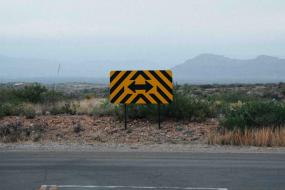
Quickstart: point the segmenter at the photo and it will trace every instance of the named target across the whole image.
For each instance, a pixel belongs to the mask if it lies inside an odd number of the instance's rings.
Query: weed
[[[104,99],[106,100],[103,100],[99,106],[93,108],[93,116],[116,116],[118,111],[118,106],[116,105],[111,104],[108,98]]]
[[[264,128],[259,129],[258,128],[241,130],[233,131],[226,130],[224,133],[217,134],[209,133],[207,139],[207,144],[214,145],[222,145],[243,146],[248,146],[269,147],[284,147],[285,145],[285,128],[283,127],[278,128],[270,127]]]
[[[25,115],[27,119],[31,119],[35,118],[36,114],[35,107],[32,105],[30,104],[26,106],[25,109]]]

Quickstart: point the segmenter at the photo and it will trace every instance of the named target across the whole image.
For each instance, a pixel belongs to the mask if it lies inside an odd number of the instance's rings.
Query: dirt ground
[[[0,120],[0,128],[5,129],[9,129],[7,133],[12,134],[19,134],[16,138],[16,142],[29,142],[33,141],[45,143],[61,143],[68,144],[73,143],[96,144],[104,143],[113,144],[129,144],[140,145],[167,144],[202,144],[204,143],[209,132],[215,132],[219,129],[217,119],[212,118],[202,123],[191,122],[191,123],[180,122],[168,120],[161,123],[161,129],[158,129],[158,123],[144,119],[128,121],[126,131],[124,121],[117,121],[111,117],[94,117],[82,115],[82,116],[59,115],[57,116],[38,116],[33,119],[27,119],[24,117],[5,117]],[[3,136],[0,140],[4,142],[9,142],[8,136]]]

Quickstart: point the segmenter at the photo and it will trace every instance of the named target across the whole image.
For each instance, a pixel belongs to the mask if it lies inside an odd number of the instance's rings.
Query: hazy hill
[[[160,70],[169,69],[165,65],[143,60],[117,61],[96,61],[76,63],[68,63],[50,60],[13,58],[0,55],[0,81],[7,82],[16,82],[20,81],[48,83],[63,82],[79,82],[100,83],[109,84],[109,72],[112,70]],[[262,55],[255,58],[246,60],[232,59],[223,56],[210,54],[202,54],[198,56],[172,68],[174,82],[183,83],[201,84],[210,83],[260,83],[281,82],[285,82],[285,59],[281,59],[274,57]],[[60,62],[61,66],[58,79],[57,78],[57,72]]]
[[[59,67],[59,62],[55,61],[36,59],[11,58],[6,56],[0,55],[0,79],[5,78],[5,79],[18,78],[42,77],[55,77],[57,73],[58,65]]]
[[[259,83],[278,82],[285,81],[285,59],[281,59],[274,57],[263,55],[258,56],[254,59],[243,60],[235,59],[231,59],[223,56],[210,54],[202,54],[194,58],[186,61],[185,63],[176,66],[172,68],[174,81],[192,83],[255,83]]]

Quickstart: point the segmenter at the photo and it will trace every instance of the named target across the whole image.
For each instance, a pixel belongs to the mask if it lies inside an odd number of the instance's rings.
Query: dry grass
[[[80,101],[78,102],[74,102],[75,104],[79,104],[79,107],[76,112],[77,115],[81,115],[85,114],[89,115],[92,114],[94,107],[99,107],[99,106],[102,102],[105,99],[101,98],[102,99],[98,98],[92,98],[94,99]]]
[[[104,100],[103,98],[93,98],[89,100],[84,99],[86,100],[68,102],[62,101],[58,102],[53,105],[40,104],[24,103],[23,105],[26,111],[27,110],[35,110],[35,114],[38,115],[40,115],[49,113],[53,112],[51,111],[54,107],[58,109],[59,109],[63,107],[67,104],[69,104],[72,109],[72,105],[79,105],[76,109],[76,114],[79,115],[92,115],[93,111],[94,108],[100,106]]]
[[[284,147],[285,145],[285,127],[275,129],[271,128],[254,129],[250,130],[246,129],[244,132],[240,130],[236,132],[230,131],[226,131],[222,134],[217,134],[209,133],[208,136],[207,140],[207,144],[214,145],[223,145],[244,146],[248,146],[269,147]]]

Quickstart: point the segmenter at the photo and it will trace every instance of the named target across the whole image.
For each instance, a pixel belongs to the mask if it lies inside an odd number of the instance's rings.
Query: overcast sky
[[[179,64],[202,53],[210,53],[222,55],[232,58],[254,58],[259,55],[263,54],[285,58],[285,0],[177,0],[57,0],[0,0],[0,54],[15,57],[39,58],[66,61],[111,60],[117,61],[124,60],[134,60],[143,59],[170,65]]]

